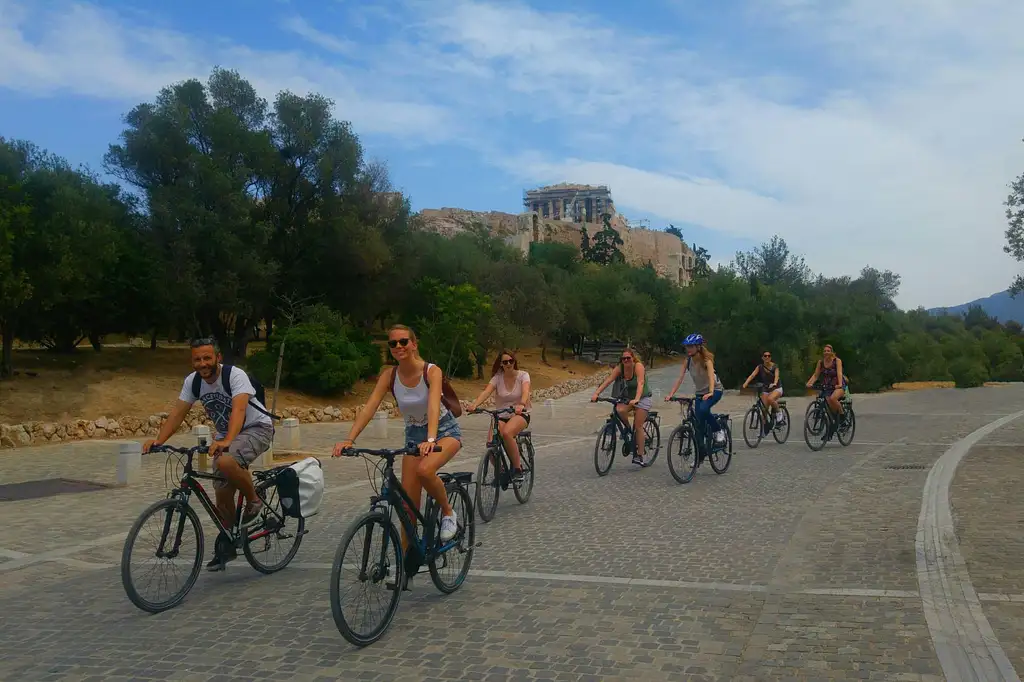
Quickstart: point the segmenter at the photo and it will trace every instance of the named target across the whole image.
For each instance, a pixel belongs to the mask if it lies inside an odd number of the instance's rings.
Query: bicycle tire
[[[380,511],[371,511],[365,513],[351,524],[340,542],[333,561],[329,591],[332,616],[339,631],[348,642],[356,646],[363,647],[373,643],[380,639],[387,630],[393,620],[399,606],[405,577],[404,556],[398,532],[386,514]],[[392,591],[391,600],[382,621],[367,634],[356,633],[349,624],[342,609],[339,583],[346,550],[358,531],[366,525],[371,526],[370,537],[372,538],[373,530],[372,526],[377,525],[389,536],[389,543],[395,553],[393,589],[385,581],[385,586]],[[386,575],[378,580],[387,580]]]
[[[527,466],[524,469],[524,481],[520,484],[513,484],[513,491],[516,498],[521,504],[525,504],[530,499],[535,479],[535,453],[531,438],[523,438],[518,441],[520,451],[521,463],[525,462]]]
[[[500,454],[493,448],[488,448],[481,458],[478,468],[476,487],[477,509],[481,519],[486,523],[494,518],[500,495],[500,477],[502,470]],[[485,487],[493,490],[493,501],[486,504],[482,498]],[[485,475],[489,470],[492,471],[493,484],[485,482]]]
[[[849,427],[845,430],[841,428],[837,430],[837,438],[842,446],[847,447],[852,444],[856,429],[856,418],[852,405],[848,405],[844,407],[848,414],[847,418],[849,422]],[[848,435],[844,439],[844,433]]]
[[[757,406],[751,406],[744,417],[743,426],[743,437],[747,446],[752,449],[756,449],[762,440],[762,435],[763,425],[760,411]],[[751,429],[756,429],[756,436],[753,442],[748,434],[748,427]]]
[[[777,426],[772,429],[772,433],[773,437],[778,444],[783,444],[787,441],[790,434],[791,426],[791,420],[789,411],[787,406],[783,405],[778,408],[783,415],[784,425],[784,435],[780,436],[780,430]]]
[[[273,491],[268,495],[259,494],[265,504],[260,514],[262,522],[256,529],[248,528],[243,543],[243,552],[249,564],[256,570],[265,574],[272,574],[285,568],[295,556],[298,551],[305,533],[305,519],[292,517],[285,514],[277,497],[277,487],[275,483],[270,483],[257,489],[258,494],[267,490]],[[265,564],[257,557],[252,543],[274,536],[278,538],[280,533],[293,519],[296,523],[296,530],[294,536],[294,542],[283,559],[276,564],[271,565]],[[269,524],[273,529],[267,536],[253,539],[252,535],[266,530]],[[278,523],[282,524],[280,528],[276,527]]]
[[[467,519],[461,531],[462,537],[457,546],[440,555],[432,554],[427,563],[431,579],[437,589],[445,594],[451,594],[460,588],[469,572],[475,548],[475,517],[472,503],[469,494],[462,485],[453,482],[448,484],[447,492],[453,508],[459,518]],[[465,555],[465,561],[453,583],[447,583],[442,580],[438,566],[439,561],[447,561],[447,556],[453,552],[459,552]],[[432,529],[433,542],[440,545],[440,505],[435,504],[431,509],[426,519],[428,528]],[[459,515],[455,501],[451,499],[453,494],[457,499],[461,499],[466,509],[465,513]]]
[[[826,441],[825,436],[828,430],[828,414],[822,414],[822,408],[818,402],[812,402],[808,407],[805,417],[803,433],[805,442],[810,449],[816,452],[820,451],[825,447]],[[816,436],[820,434],[822,437],[820,443],[816,446],[811,443],[811,436],[812,432]],[[811,424],[820,422],[824,422],[820,431],[813,431]]]
[[[202,561],[204,553],[204,536],[201,523],[194,509],[180,498],[169,498],[155,502],[142,512],[131,527],[122,550],[121,569],[122,584],[130,601],[137,607],[149,613],[159,613],[170,609],[181,603],[197,581],[202,569]],[[131,553],[142,527],[146,520],[164,508],[172,514],[175,509],[183,513],[184,517],[191,525],[196,536],[196,555],[189,575],[183,587],[171,597],[161,602],[152,602],[141,596],[132,579],[131,562]],[[168,528],[168,532],[176,532],[172,528]]]
[[[617,437],[615,424],[608,422],[602,429],[598,436],[595,448],[594,460],[595,468],[599,476],[604,476],[609,472],[614,461],[616,450],[616,441]],[[607,453],[607,465],[602,469],[600,463],[601,452]]]
[[[725,465],[720,468],[716,465],[715,455],[723,452],[723,450],[711,453],[708,458],[711,466],[714,472],[719,475],[724,474],[729,468],[733,454],[733,441],[731,429],[730,420],[727,420],[723,429],[726,435],[726,444],[724,452],[726,454]]]
[[[673,478],[680,484],[685,484],[693,480],[698,464],[698,457],[696,451],[696,443],[693,437],[692,430],[685,425],[679,425],[670,435],[667,448],[668,467]],[[677,467],[674,463],[677,450],[682,453],[690,449],[693,459],[692,465],[682,466]]]
[[[645,453],[651,448],[653,442],[653,455],[648,459],[644,458],[644,466],[649,467],[656,461],[660,452],[660,428],[655,419],[649,416],[645,421],[643,427],[645,435]]]

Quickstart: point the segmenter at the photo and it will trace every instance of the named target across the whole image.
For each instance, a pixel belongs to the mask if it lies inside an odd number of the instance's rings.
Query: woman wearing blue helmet
[[[694,405],[695,417],[712,431],[715,446],[725,444],[725,437],[717,420],[712,417],[712,407],[721,400],[724,390],[722,383],[714,368],[714,355],[706,348],[703,336],[695,333],[687,336],[682,343],[688,357],[681,370],[678,380],[665,400],[670,400],[679,388],[687,372],[690,371],[695,387],[695,393],[698,399]]]

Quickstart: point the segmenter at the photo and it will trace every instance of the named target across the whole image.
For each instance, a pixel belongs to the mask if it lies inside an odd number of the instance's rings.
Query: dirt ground
[[[14,356],[14,367],[17,374],[13,379],[0,382],[0,423],[14,424],[29,421],[61,422],[76,419],[96,419],[102,416],[117,418],[123,416],[144,417],[169,410],[181,390],[184,378],[191,370],[188,347],[135,348],[123,346],[109,347],[98,353],[84,346],[71,355],[59,355],[39,350],[16,350]],[[550,365],[540,363],[540,349],[525,349],[517,354],[521,368],[529,371],[533,389],[546,388],[566,380],[589,375],[600,369],[591,364],[572,360],[561,361],[557,351],[547,353]],[[372,390],[372,382],[359,382],[348,395],[311,396],[282,388],[278,397],[277,407],[321,407],[326,405],[353,407],[362,403]],[[453,385],[460,398],[471,401],[485,385],[484,381],[453,380]],[[272,387],[267,386],[267,401],[272,402]],[[655,366],[663,366],[668,360],[658,359]],[[260,347],[254,343],[251,352]]]

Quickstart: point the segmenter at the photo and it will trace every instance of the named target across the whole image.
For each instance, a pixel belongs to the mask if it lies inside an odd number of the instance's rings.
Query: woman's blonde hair
[[[701,362],[705,362],[709,361],[714,362],[714,354],[703,344],[698,347],[697,354],[696,352],[695,356],[700,356]]]
[[[417,337],[414,331],[411,327],[401,324],[393,324],[387,331],[388,335],[395,331],[405,331],[409,334],[410,338],[414,343],[418,343]]]

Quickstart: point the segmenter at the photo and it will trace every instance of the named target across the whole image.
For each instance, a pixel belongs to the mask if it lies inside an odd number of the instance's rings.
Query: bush
[[[959,357],[950,366],[949,370],[957,388],[968,388],[981,386],[989,379],[988,372],[980,360],[973,359],[966,357]]]
[[[266,350],[255,353],[249,360],[250,370],[266,385],[273,386],[281,340],[286,338],[284,363],[282,368],[281,385],[315,395],[328,395],[350,390],[359,379],[378,375],[382,363],[379,349],[365,334],[334,324],[319,322],[304,322],[274,334],[268,343]]]

